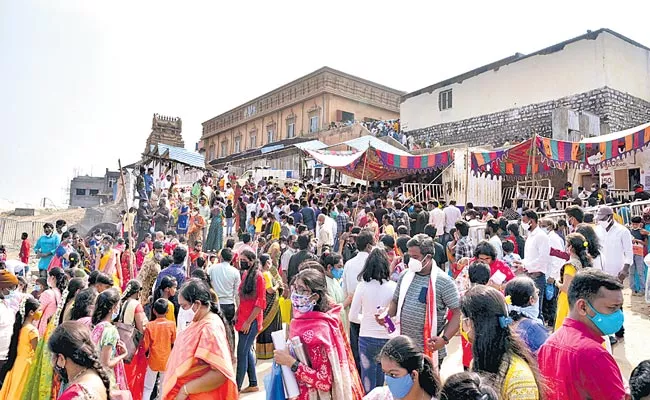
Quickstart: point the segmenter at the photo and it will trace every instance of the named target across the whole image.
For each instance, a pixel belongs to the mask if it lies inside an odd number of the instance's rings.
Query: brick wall
[[[578,111],[585,111],[593,113],[601,118],[601,123],[609,125],[609,130],[613,132],[633,127],[650,121],[650,102],[607,87],[599,89],[546,102],[529,105],[504,111],[433,126],[407,132],[415,136],[416,141],[422,144],[438,142],[442,145],[448,145],[458,143],[468,143],[474,145],[484,145],[501,146],[506,141],[513,143],[526,139],[536,133],[543,136],[552,137],[552,111],[557,108],[563,107]]]

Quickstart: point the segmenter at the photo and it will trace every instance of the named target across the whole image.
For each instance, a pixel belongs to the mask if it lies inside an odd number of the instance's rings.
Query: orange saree
[[[187,398],[191,400],[226,399],[238,399],[238,395],[232,359],[227,338],[226,330],[220,318],[216,314],[211,314],[199,321],[193,322],[182,332],[178,335],[168,361],[162,388],[162,400],[173,400],[184,385],[189,382],[200,377],[213,369],[222,373],[226,378],[226,382],[218,388],[208,392],[192,394]]]

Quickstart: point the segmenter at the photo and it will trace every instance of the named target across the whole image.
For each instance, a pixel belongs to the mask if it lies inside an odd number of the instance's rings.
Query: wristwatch
[[[450,340],[448,339],[446,335],[443,334],[441,337],[445,342],[447,344],[449,344]]]
[[[296,360],[292,365],[291,367],[291,371],[295,373],[297,370],[300,364],[300,361]]]

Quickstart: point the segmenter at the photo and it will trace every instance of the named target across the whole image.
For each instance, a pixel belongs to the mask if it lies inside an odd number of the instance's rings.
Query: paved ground
[[[626,335],[625,339],[613,348],[615,357],[624,378],[628,379],[633,368],[642,361],[650,358],[650,346],[648,346],[648,332],[650,332],[650,305],[646,304],[643,297],[633,297],[627,288],[624,292],[625,298],[625,321]],[[463,371],[460,344],[460,338],[457,336],[451,340],[448,350],[448,356],[445,360],[441,369],[442,378],[446,379],[449,375]],[[271,361],[258,361],[257,369],[258,373],[258,380],[263,386],[263,378],[270,371]],[[263,390],[257,393],[242,395],[241,399],[252,400],[265,400],[265,394]],[[244,387],[248,386],[246,381]]]

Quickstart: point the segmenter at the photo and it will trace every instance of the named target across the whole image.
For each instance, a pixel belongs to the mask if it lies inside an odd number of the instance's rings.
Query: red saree
[[[211,314],[199,321],[193,322],[182,332],[178,335],[168,361],[162,388],[162,400],[173,400],[185,384],[204,375],[213,369],[221,372],[226,378],[226,382],[218,388],[208,392],[192,394],[187,399],[194,400],[233,399],[239,398],[232,359],[224,325],[220,318],[214,314]]]

